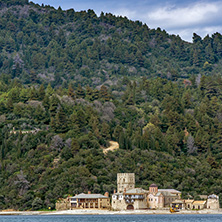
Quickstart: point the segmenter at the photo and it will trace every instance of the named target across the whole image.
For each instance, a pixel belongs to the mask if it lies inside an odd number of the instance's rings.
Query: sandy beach
[[[98,210],[85,210],[78,209],[80,210],[74,210],[54,211],[6,211],[2,211],[0,212],[0,216],[3,215],[129,215],[144,214],[148,215],[157,214],[173,214],[169,212],[169,210],[147,210],[119,211]],[[222,214],[222,209],[216,210],[209,210],[205,209],[203,210],[196,211],[184,210],[179,211],[181,212],[173,213],[176,214]]]

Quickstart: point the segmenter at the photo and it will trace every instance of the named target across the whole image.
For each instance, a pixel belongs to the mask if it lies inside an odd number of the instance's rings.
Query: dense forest
[[[0,0],[0,179],[0,209],[10,208],[24,210],[36,210],[50,207],[54,210],[56,199],[90,190],[95,193],[113,192],[116,187],[116,173],[121,172],[134,172],[136,176],[136,185],[147,189],[152,182],[163,188],[174,188],[181,191],[184,198],[192,196],[197,200],[199,195],[216,193],[222,199],[222,65],[222,36],[218,32],[211,37],[207,36],[203,39],[195,33],[193,37],[193,43],[184,42],[179,36],[171,35],[160,29],[152,29],[138,21],[133,22],[125,18],[102,13],[99,17],[91,10],[76,12],[72,9],[65,11],[48,6],[40,6],[25,0]],[[120,149],[104,154],[103,148],[108,147],[111,140],[119,142]]]

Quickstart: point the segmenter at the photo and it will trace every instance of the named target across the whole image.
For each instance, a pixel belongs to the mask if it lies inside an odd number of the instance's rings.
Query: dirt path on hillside
[[[108,148],[104,149],[103,148],[103,153],[106,154],[107,154],[108,151],[113,151],[119,149],[119,145],[118,142],[113,141],[109,141],[110,145]]]

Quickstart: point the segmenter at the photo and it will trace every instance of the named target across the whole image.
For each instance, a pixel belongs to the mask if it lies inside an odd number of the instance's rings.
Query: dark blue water
[[[75,215],[65,216],[56,215],[56,216],[52,215],[54,216],[0,216],[0,222],[61,222],[115,222],[212,222],[210,221],[217,222],[222,222],[222,215],[83,215],[79,216]]]

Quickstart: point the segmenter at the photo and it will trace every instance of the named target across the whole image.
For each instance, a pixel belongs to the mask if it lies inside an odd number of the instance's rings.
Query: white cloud
[[[222,33],[222,0],[192,0],[195,2],[191,4],[191,0],[126,0],[97,0],[93,1],[87,0],[82,1],[72,0],[33,0],[36,2],[48,1],[48,4],[53,4],[56,8],[60,3],[63,9],[74,7],[77,11],[90,8],[92,8],[99,16],[101,11],[108,12],[118,16],[125,16],[132,20],[139,20],[147,24],[151,28],[155,28],[159,27],[165,30],[171,34],[179,34],[181,38],[188,41],[192,41],[192,36],[194,32],[203,37],[208,34],[210,35],[216,32]]]
[[[183,4],[172,5],[156,6],[156,8],[146,6],[137,8],[137,7],[133,8],[132,10],[128,8],[126,9],[120,9],[113,12],[115,15],[119,15],[126,16],[130,19],[135,20],[140,20],[145,23],[151,28],[155,28],[159,27],[162,29],[164,29],[171,34],[180,35],[181,38],[187,41],[192,41],[192,36],[194,32],[203,37],[204,37],[208,34],[210,35],[216,32],[222,32],[222,27],[220,23],[222,19],[222,1],[215,1],[207,2],[201,1],[185,5]]]
[[[137,16],[138,11],[137,13],[137,11],[124,8],[120,9],[114,10],[113,14],[117,16],[123,16],[123,17],[125,16],[130,19],[136,18]]]
[[[174,34],[179,35],[182,39],[187,41],[192,42],[192,37],[194,32],[203,38],[207,35],[211,36],[212,34],[217,32],[222,33],[222,26],[213,26],[211,27],[197,28],[193,28],[177,29],[167,30],[169,34]]]
[[[187,28],[191,26],[203,24],[213,20],[216,17],[221,17],[222,3],[197,3],[184,7],[167,7],[159,8],[152,12],[147,13],[144,17],[143,19],[150,23],[152,26],[161,25],[165,27],[166,28],[185,27]]]

